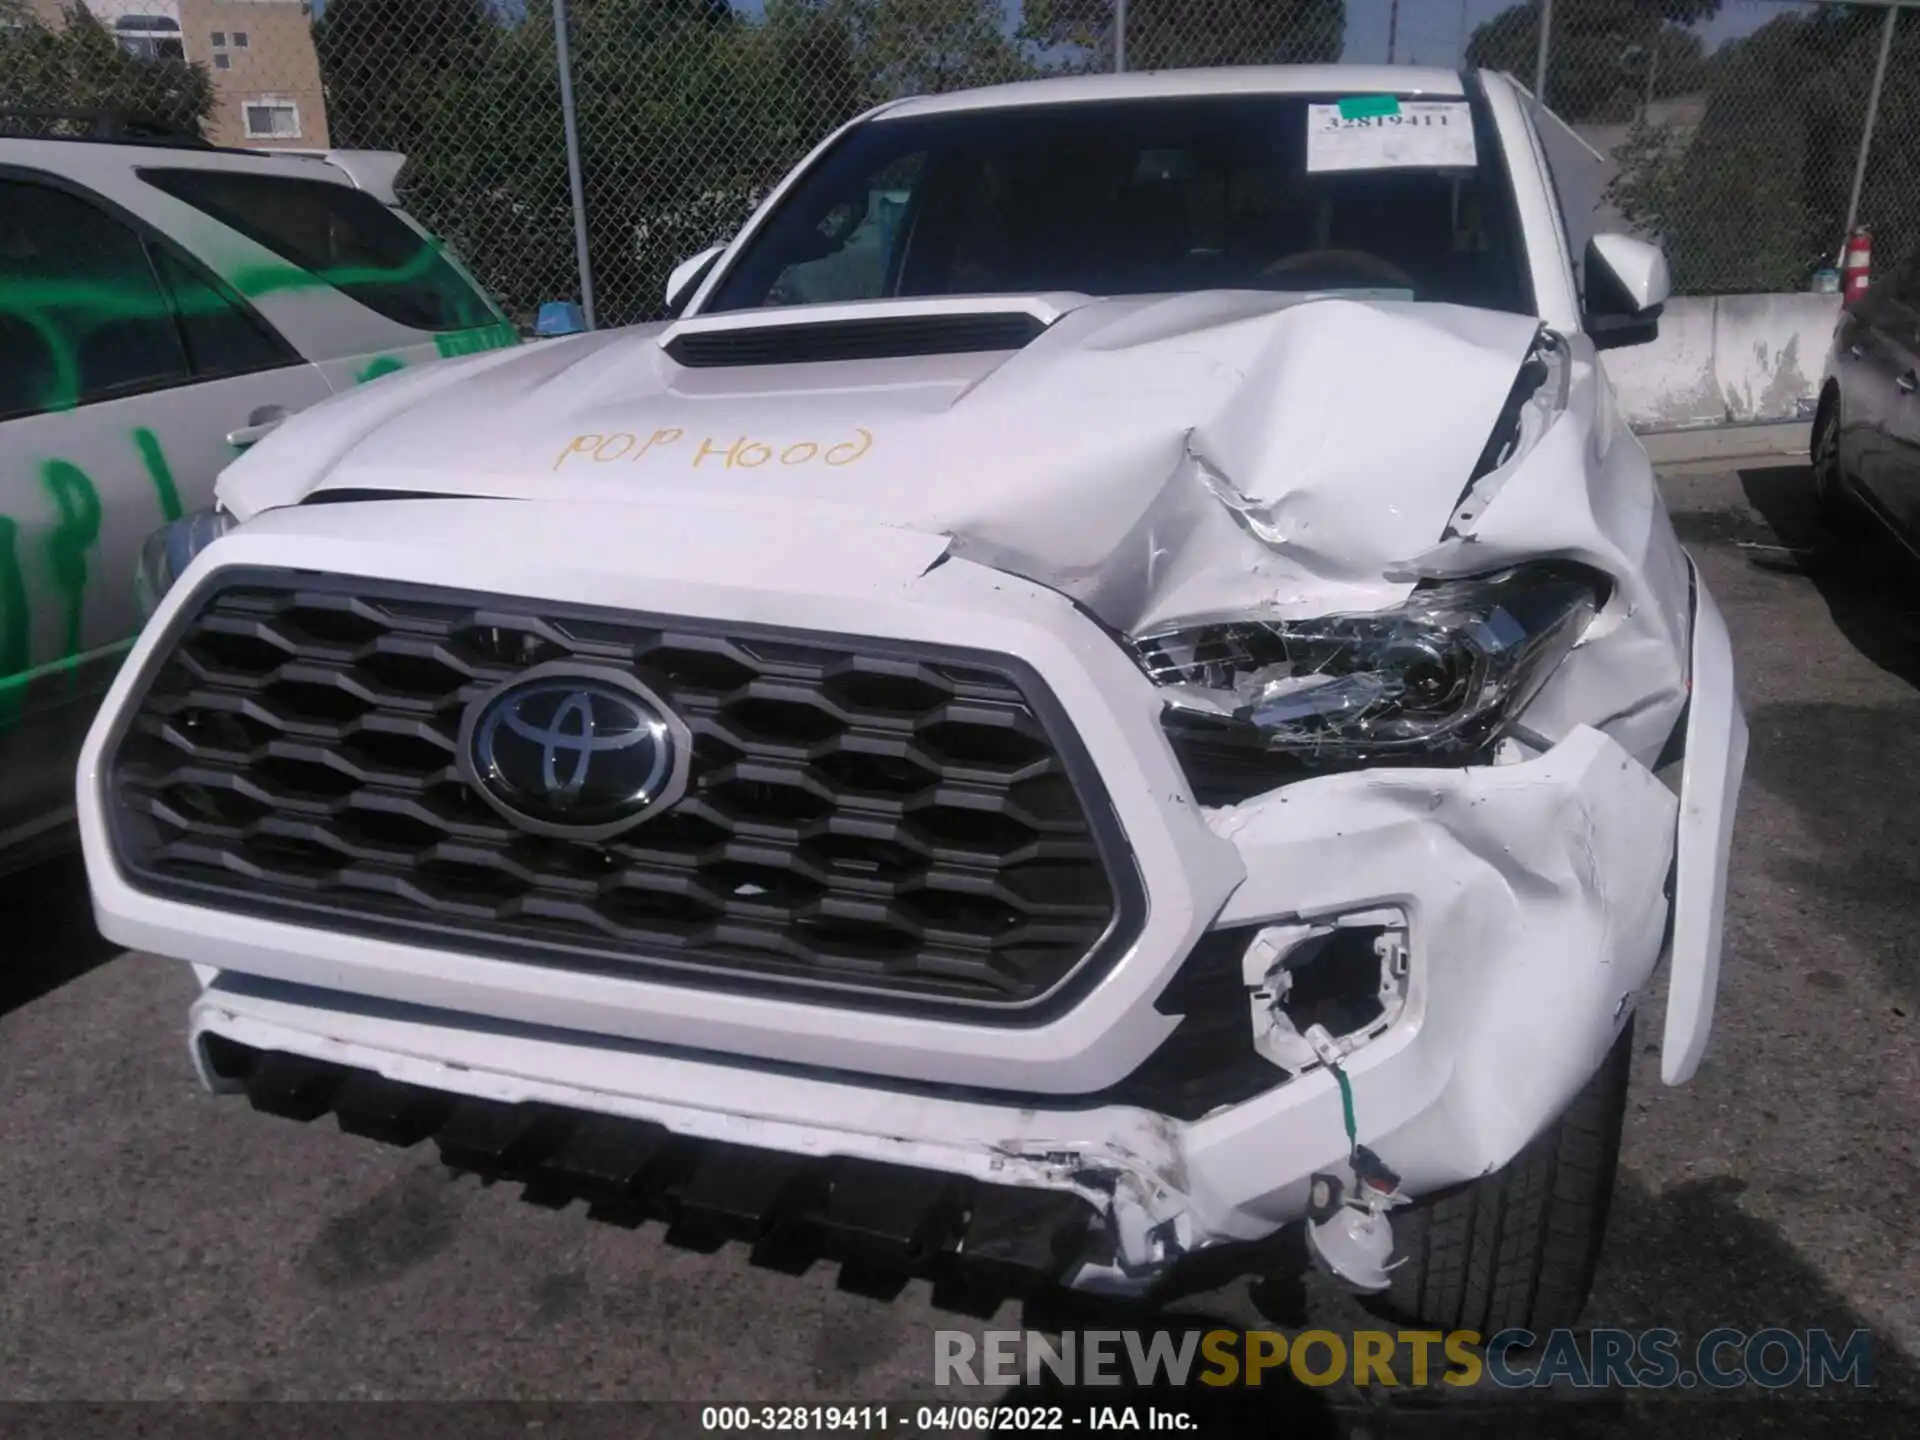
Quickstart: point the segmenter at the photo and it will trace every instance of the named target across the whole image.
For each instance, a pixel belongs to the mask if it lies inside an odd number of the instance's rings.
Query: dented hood
[[[1533,318],[1425,303],[1219,291],[1168,298],[1041,297],[1013,304],[1052,323],[1014,351],[790,364],[680,365],[661,343],[679,332],[707,336],[767,321],[725,316],[538,344],[423,368],[349,393],[299,416],[224,472],[219,495],[242,518],[329,490],[452,494],[822,516],[949,537],[953,551],[1064,591],[1115,628],[1139,634],[1173,620],[1262,608],[1280,614],[1382,604],[1403,589],[1388,573],[1437,544],[1540,328]],[[838,315],[926,315],[927,304],[833,307]],[[816,306],[781,318],[814,324]]]

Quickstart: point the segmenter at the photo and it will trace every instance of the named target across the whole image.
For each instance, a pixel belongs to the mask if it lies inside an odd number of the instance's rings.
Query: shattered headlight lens
[[[1391,610],[1299,620],[1252,620],[1211,624],[1135,638],[1135,657],[1166,694],[1166,726],[1191,767],[1194,755],[1267,763],[1254,766],[1270,788],[1276,759],[1310,769],[1391,762],[1464,763],[1483,755],[1581,635],[1607,598],[1606,578],[1581,567],[1538,563],[1473,578],[1423,583],[1405,603]]]
[[[221,509],[204,509],[186,515],[154,532],[143,545],[136,568],[135,588],[143,619],[152,617],[161,598],[191,563],[197,555],[238,523],[232,515]]]

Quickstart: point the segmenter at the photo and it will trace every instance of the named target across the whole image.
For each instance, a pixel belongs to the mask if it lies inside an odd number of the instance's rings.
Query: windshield
[[[1508,177],[1482,100],[1368,96],[1236,95],[1024,106],[879,119],[855,127],[800,178],[721,280],[704,311],[881,298],[1070,291],[1099,295],[1179,293],[1206,289],[1351,290],[1531,314],[1534,309]]]

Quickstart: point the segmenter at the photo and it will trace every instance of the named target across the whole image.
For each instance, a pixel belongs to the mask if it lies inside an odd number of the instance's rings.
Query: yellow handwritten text
[[[777,445],[741,433],[732,437],[707,435],[690,444],[684,429],[666,426],[645,436],[634,433],[582,434],[571,437],[552,465],[556,472],[569,460],[583,458],[597,464],[634,463],[669,450],[685,458],[689,469],[755,469],[765,466],[792,467],[818,463],[837,468],[853,464],[868,455],[875,437],[865,428],[855,427],[852,438],[839,440],[803,440]]]

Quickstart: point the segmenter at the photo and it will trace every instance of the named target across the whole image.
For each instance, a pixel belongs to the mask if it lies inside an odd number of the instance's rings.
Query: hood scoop
[[[692,316],[675,323],[657,341],[669,357],[685,368],[707,368],[889,359],[939,355],[1012,352],[1024,348],[1067,313],[1089,303],[1089,297],[1068,292],[1022,296],[923,297],[765,308]]]
[[[886,359],[947,354],[1011,351],[1023,348],[1047,329],[1046,321],[1027,313],[924,315],[808,322],[677,334],[663,344],[666,353],[680,365],[691,368],[748,366]]]

